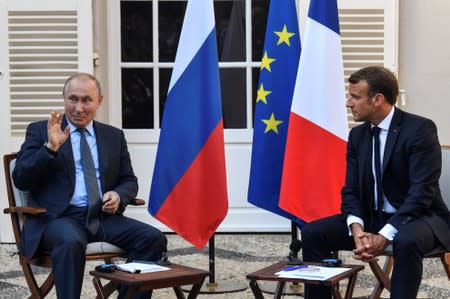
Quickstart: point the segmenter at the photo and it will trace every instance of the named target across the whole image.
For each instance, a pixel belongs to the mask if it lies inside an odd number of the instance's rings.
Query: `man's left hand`
[[[359,238],[362,239],[364,238],[369,246],[358,247],[353,251],[355,254],[354,258],[366,262],[371,262],[377,260],[377,256],[381,255],[385,248],[388,246],[389,242],[385,237],[379,234],[375,234],[364,232],[358,235]]]
[[[103,212],[110,214],[114,214],[117,210],[119,208],[120,200],[120,199],[117,193],[113,191],[109,191],[104,194],[103,199],[103,204],[102,208]]]
[[[383,235],[379,234],[373,234],[371,240],[371,246],[370,251],[374,256],[378,256],[382,254],[385,249],[389,244],[389,240],[384,237]]]

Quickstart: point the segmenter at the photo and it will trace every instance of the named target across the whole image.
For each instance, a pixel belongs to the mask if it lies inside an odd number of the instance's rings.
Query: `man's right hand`
[[[361,225],[357,223],[353,223],[351,226],[352,234],[354,238],[355,248],[353,251],[355,259],[365,261],[363,262],[368,262],[373,261],[378,259],[373,255],[372,250],[371,242],[372,234],[363,231],[363,229]]]
[[[68,125],[63,131],[61,127],[62,120],[64,116],[64,113],[57,114],[56,111],[52,111],[50,116],[48,120],[47,131],[47,135],[48,139],[47,146],[52,151],[56,152],[64,142],[66,142],[69,137],[70,132],[70,128]]]

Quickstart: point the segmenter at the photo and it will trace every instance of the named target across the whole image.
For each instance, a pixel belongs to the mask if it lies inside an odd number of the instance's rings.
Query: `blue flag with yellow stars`
[[[300,38],[296,11],[295,0],[272,0],[270,4],[266,32],[264,49],[261,64],[254,119],[254,129],[250,177],[248,195],[248,202],[254,205],[294,221],[301,226],[305,222],[279,208],[279,198],[286,141],[287,137],[288,124],[297,71],[301,49]]]

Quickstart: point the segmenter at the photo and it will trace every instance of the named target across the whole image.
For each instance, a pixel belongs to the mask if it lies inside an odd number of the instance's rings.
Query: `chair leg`
[[[450,280],[450,252],[447,252],[441,255],[441,260],[447,275],[449,280]]]
[[[41,292],[44,297],[47,296],[53,287],[55,283],[54,278],[54,274],[53,269],[49,274],[44,282],[41,286],[41,288],[40,286]]]
[[[108,258],[110,257],[106,258],[105,257],[104,261],[107,265],[108,264],[112,263],[112,258]]]
[[[387,256],[382,269],[379,265],[377,261],[368,263],[377,280],[376,286],[374,288],[369,298],[372,299],[379,299],[384,288],[385,288],[389,291],[391,290],[391,286],[390,275],[394,264],[394,260],[393,256]]]
[[[20,263],[28,286],[31,293],[30,299],[31,298],[37,298],[41,299],[45,297],[50,291],[53,288],[54,284],[54,278],[53,271],[50,272],[46,279],[40,287],[39,286],[35,279],[33,271],[30,264],[27,263],[21,260]]]

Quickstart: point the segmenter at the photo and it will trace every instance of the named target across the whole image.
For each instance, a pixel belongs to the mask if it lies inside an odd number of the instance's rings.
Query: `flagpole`
[[[243,291],[249,287],[245,284],[235,281],[230,281],[228,280],[216,282],[215,261],[215,233],[209,240],[208,252],[209,260],[209,281],[204,284],[203,285],[199,292],[201,294],[217,294],[237,292]],[[182,287],[183,291],[189,292],[191,288],[188,285],[186,288]]]
[[[217,287],[217,283],[215,281],[215,234],[210,238],[209,243],[208,251],[209,259],[209,269],[210,273],[209,278],[209,282],[207,283],[207,287],[209,285],[210,288],[215,288]]]

